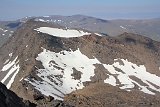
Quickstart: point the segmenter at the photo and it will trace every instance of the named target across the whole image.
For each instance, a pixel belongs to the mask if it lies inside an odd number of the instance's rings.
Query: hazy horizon
[[[64,1],[66,0],[61,0],[57,1],[53,0],[26,0],[28,1],[20,0],[1,0],[0,3],[0,20],[14,20],[22,18],[28,16],[38,16],[53,15],[57,15],[68,16],[80,14],[99,18],[108,20],[117,19],[143,19],[160,18],[160,0],[134,0],[103,0],[99,1],[93,0],[83,0],[79,1],[71,0]]]

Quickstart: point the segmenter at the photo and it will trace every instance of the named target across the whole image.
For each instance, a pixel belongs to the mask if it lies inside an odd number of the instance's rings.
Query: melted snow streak
[[[55,28],[45,27],[41,27],[34,30],[36,30],[36,31],[44,33],[58,37],[70,38],[73,37],[80,37],[84,35],[88,35],[92,33],[85,32],[81,30],[64,29]]]
[[[156,91],[157,92],[160,92],[160,82],[160,77],[159,77],[154,74],[152,74],[146,71],[146,69],[144,65],[137,66],[137,65],[130,62],[128,62],[128,60],[121,59],[121,60],[123,63],[124,64],[120,64],[120,63],[116,61],[118,59],[115,59],[115,62],[111,65],[103,64],[106,69],[112,74],[108,76],[110,77],[108,78],[103,82],[108,83],[114,86],[116,86],[123,85],[119,87],[122,89],[126,89],[124,90],[130,91],[136,87],[136,84],[139,88],[139,90],[145,93],[154,95]],[[131,78],[132,77],[136,77],[137,78],[137,82],[136,80]],[[115,83],[117,82],[116,79],[119,80],[120,84]],[[116,70],[116,69],[120,69],[121,70]],[[115,75],[117,76],[112,76]],[[157,88],[158,86],[159,88]],[[138,82],[139,81],[141,82]]]
[[[93,33],[98,36],[102,36],[102,35],[98,33]]]
[[[48,50],[44,49],[43,48],[43,52],[40,53],[36,59],[36,60],[41,61],[45,69],[41,69],[37,70],[40,72],[37,75],[43,80],[40,82],[36,80],[30,80],[29,78],[25,79],[27,81],[34,86],[38,90],[43,94],[48,96],[51,95],[57,99],[63,100],[62,99],[66,93],[67,94],[77,89],[81,89],[85,86],[83,86],[83,82],[87,81],[91,81],[89,77],[94,76],[94,72],[95,66],[92,64],[100,63],[96,58],[94,59],[90,59],[86,56],[81,53],[79,49],[75,51],[62,51],[58,53],[52,52]],[[81,72],[81,77],[78,81],[78,79],[74,79],[72,75],[74,69]]]
[[[9,59],[6,60],[4,64],[5,64],[2,69],[1,72],[7,72],[7,73],[1,81],[3,84],[6,80],[10,79],[6,85],[7,88],[9,89],[14,81],[15,77],[19,71],[20,66],[19,66],[18,62],[19,64],[18,55],[13,61],[9,61]],[[9,54],[10,58],[12,55],[13,54]]]

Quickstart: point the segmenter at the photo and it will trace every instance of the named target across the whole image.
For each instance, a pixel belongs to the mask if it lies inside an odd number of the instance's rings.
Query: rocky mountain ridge
[[[137,93],[144,96],[156,96],[152,98],[154,99],[160,95],[160,86],[159,82],[160,76],[159,70],[160,64],[160,43],[143,36],[130,33],[124,33],[116,37],[105,36],[92,32],[86,30],[76,29],[68,29],[57,24],[52,24],[40,21],[31,20],[27,22],[13,34],[13,35],[0,49],[0,81],[4,83],[8,87],[20,96],[27,100],[28,99],[36,103],[42,103],[41,100],[46,99],[70,101],[70,97],[65,100],[65,96],[73,91],[79,90],[80,89],[84,90],[92,85],[99,83],[105,87],[106,84],[111,84],[109,85],[113,90],[108,92],[114,93],[114,88],[115,89],[124,91],[128,93],[127,91],[131,91],[131,93]],[[75,105],[74,103],[68,104],[69,105]],[[103,99],[104,95],[100,98]],[[156,103],[160,100],[158,99]]]
[[[38,21],[41,21],[51,23],[56,23],[61,25],[64,26],[71,28],[78,28],[87,29],[87,30],[99,33],[106,35],[112,36],[116,36],[121,34],[125,32],[132,33],[136,34],[143,35],[157,41],[160,41],[160,32],[159,25],[160,20],[159,18],[151,19],[141,19],[137,20],[131,19],[124,19],[110,20],[106,20],[93,17],[81,15],[65,16],[56,15],[52,15],[50,16],[46,16],[36,17],[37,22]]]

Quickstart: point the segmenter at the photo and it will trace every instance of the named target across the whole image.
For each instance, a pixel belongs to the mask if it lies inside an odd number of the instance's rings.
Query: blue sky
[[[70,15],[81,14],[106,19],[124,19],[122,18],[128,19],[132,18],[137,19],[142,18],[140,19],[147,18],[156,18],[160,17],[160,0],[0,0],[0,20],[12,20],[27,16],[33,16],[52,15]]]

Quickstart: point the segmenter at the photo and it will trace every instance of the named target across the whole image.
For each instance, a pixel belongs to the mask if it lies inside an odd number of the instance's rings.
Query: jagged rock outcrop
[[[22,100],[24,99],[19,97],[12,91],[7,89],[5,85],[0,82],[0,107],[74,107],[69,105],[70,104],[66,104],[63,102],[58,100],[54,100],[53,97],[49,96],[51,97],[49,97],[38,99],[41,98],[37,96],[36,95],[35,100],[39,102],[36,104],[32,103],[28,100]]]
[[[23,103],[23,99],[18,97],[15,93],[7,89],[5,85],[0,82],[0,107],[36,107],[36,105],[32,103],[28,102],[30,101],[24,101]]]

